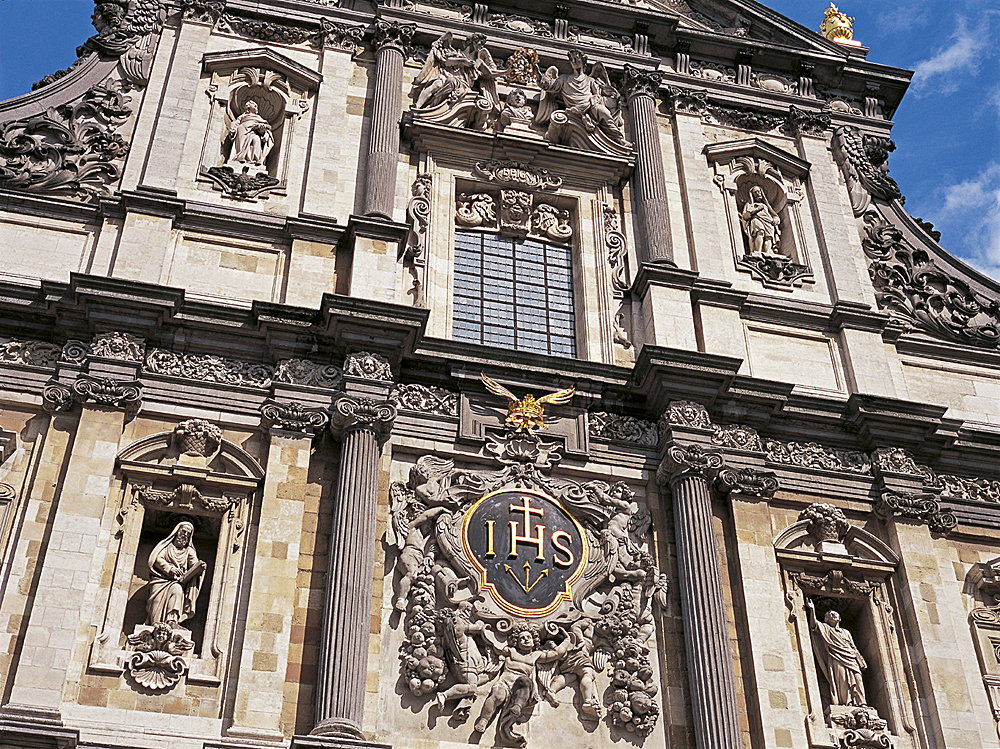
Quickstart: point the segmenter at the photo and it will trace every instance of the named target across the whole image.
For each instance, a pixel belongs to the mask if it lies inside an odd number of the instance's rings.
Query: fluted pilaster
[[[673,263],[673,252],[663,162],[656,120],[657,91],[662,79],[662,73],[640,70],[626,63],[624,75],[624,83],[631,134],[636,150],[636,162],[632,177],[632,183],[635,196],[635,207],[643,235],[639,247],[644,249],[640,262]]]
[[[330,426],[342,435],[341,455],[330,537],[329,563],[317,682],[316,725],[311,735],[361,738],[372,597],[372,582],[376,537],[376,515],[380,440],[390,429],[397,412],[393,406],[370,399],[345,396],[336,401]]]
[[[718,552],[713,526],[710,485],[723,465],[721,456],[701,449],[697,446],[675,446],[670,447],[660,469],[660,480],[669,483],[673,499],[674,521],[685,645],[697,749],[740,749],[738,708],[733,661],[730,645]]]
[[[379,214],[392,218],[396,177],[399,155],[399,121],[401,109],[403,66],[406,52],[416,26],[376,19],[375,26],[376,66],[372,116],[368,147],[367,174],[363,208],[363,214]]]

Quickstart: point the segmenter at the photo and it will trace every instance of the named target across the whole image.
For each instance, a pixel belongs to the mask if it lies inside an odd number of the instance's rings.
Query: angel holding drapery
[[[587,62],[587,56],[577,49],[571,49],[567,54],[573,73],[560,75],[556,66],[549,67],[538,82],[544,93],[535,120],[536,124],[547,125],[555,111],[562,109],[581,118],[584,128],[589,132],[599,129],[611,140],[622,145],[627,145],[622,129],[619,98],[602,63],[595,63],[588,74],[585,70]]]

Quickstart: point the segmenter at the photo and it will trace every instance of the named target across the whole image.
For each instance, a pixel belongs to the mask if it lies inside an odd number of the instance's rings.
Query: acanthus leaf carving
[[[334,403],[330,421],[331,427],[335,432],[343,433],[355,429],[369,429],[375,432],[378,437],[386,437],[392,428],[397,412],[396,407],[389,401],[381,402],[371,398],[363,397],[343,396]]]
[[[589,432],[592,437],[653,447],[657,445],[659,437],[656,422],[625,415],[621,415],[602,412],[591,412],[588,416]]]
[[[957,526],[957,520],[954,513],[941,510],[937,495],[928,493],[909,493],[889,491],[884,491],[874,505],[872,510],[878,515],[886,519],[898,516],[920,521],[926,523],[933,533],[947,534]]]
[[[663,73],[655,71],[639,69],[627,63],[624,65],[623,84],[623,94],[630,99],[635,96],[646,96],[652,98],[656,98],[663,79]]]
[[[118,80],[91,87],[77,102],[55,107],[31,118],[7,122],[0,125],[0,187],[35,192],[84,198],[92,201],[111,193],[112,186],[121,176],[121,163],[128,151],[129,145],[116,131],[132,114],[126,89]]]
[[[904,242],[902,233],[872,210],[865,215],[863,248],[870,261],[869,272],[880,309],[886,309],[906,324],[960,343],[996,348],[1000,341],[1000,300],[987,298],[961,279],[940,269],[925,250],[913,247]]]
[[[668,85],[665,89],[665,100],[672,111],[676,113],[681,113],[702,115],[708,110],[708,91],[703,89],[690,89]]]
[[[279,429],[314,436],[323,430],[330,421],[330,416],[326,409],[304,406],[297,402],[279,402],[272,399],[267,399],[260,405],[260,411],[262,418],[262,425],[267,429]]]
[[[625,236],[621,230],[621,224],[618,212],[612,204],[602,203],[602,211],[604,226],[604,240],[608,263],[611,270],[611,276],[612,288],[617,295],[623,294],[630,289],[626,240]]]
[[[389,397],[390,402],[398,409],[447,416],[458,416],[458,395],[443,388],[415,384],[399,384],[394,387]]]
[[[871,460],[864,452],[848,451],[829,448],[814,442],[805,443],[791,442],[785,443],[768,438],[764,443],[767,460],[778,463],[831,471],[844,471],[852,473],[867,474],[871,472]]]
[[[236,361],[212,355],[185,355],[155,348],[148,351],[145,360],[144,369],[148,372],[222,384],[263,388],[270,387],[274,373],[273,368],[268,365]]]
[[[274,370],[273,381],[305,386],[333,389],[339,386],[341,379],[341,370],[333,364],[319,364],[303,359],[289,359],[279,361]]]
[[[49,368],[53,368],[59,360],[62,348],[55,344],[40,341],[9,339],[0,343],[0,363],[22,365]]]

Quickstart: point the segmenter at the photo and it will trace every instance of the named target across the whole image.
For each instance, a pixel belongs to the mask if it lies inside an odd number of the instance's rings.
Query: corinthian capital
[[[362,429],[368,429],[373,431],[380,437],[387,436],[392,427],[397,411],[394,405],[387,401],[377,401],[371,398],[349,396],[345,395],[335,402],[332,413],[331,428],[335,433],[346,433],[353,430]]]
[[[660,484],[670,484],[681,478],[691,476],[699,477],[710,482],[714,480],[725,464],[722,455],[714,450],[707,450],[700,445],[694,444],[690,445],[674,444],[668,448],[667,452],[657,471],[657,478]]]
[[[386,47],[394,47],[398,49],[405,55],[411,44],[416,28],[416,24],[402,24],[398,22],[381,19],[376,19],[374,25],[374,44],[376,51]]]
[[[655,99],[663,77],[661,72],[643,70],[626,63],[624,67],[623,86],[623,92],[627,99],[637,96],[647,96]]]

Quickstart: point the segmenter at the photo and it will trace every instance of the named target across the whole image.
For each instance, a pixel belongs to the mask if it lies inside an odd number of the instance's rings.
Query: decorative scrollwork
[[[741,495],[765,498],[772,497],[780,486],[773,472],[763,471],[745,467],[737,468],[727,466],[719,470],[716,480],[716,486],[723,494],[734,493]]]
[[[59,346],[51,343],[40,341],[26,341],[13,339],[0,342],[0,363],[13,364],[50,368],[54,367],[60,358],[61,350]]]
[[[85,374],[80,374],[71,388],[82,402],[91,401],[102,405],[128,409],[137,412],[142,400],[142,383],[138,381],[121,381],[110,378],[95,377]]]
[[[325,365],[302,359],[287,359],[279,362],[274,371],[273,381],[297,385],[325,388],[332,389],[337,387],[341,380],[341,370],[334,365],[330,364]]]
[[[411,187],[411,198],[407,206],[407,214],[411,221],[411,228],[407,244],[407,251],[411,259],[421,257],[425,247],[425,236],[430,217],[430,201],[433,178],[429,172],[417,175]]]
[[[828,448],[815,442],[805,443],[792,442],[784,443],[769,438],[764,444],[767,460],[778,463],[832,471],[844,471],[861,474],[869,474],[871,470],[871,460],[865,453]]]
[[[957,520],[954,513],[941,510],[936,495],[927,493],[904,493],[889,491],[884,491],[874,505],[872,510],[881,517],[888,519],[894,516],[899,516],[925,522],[933,533],[947,534],[957,526]]]
[[[297,402],[283,403],[267,398],[260,406],[260,411],[262,418],[262,425],[267,429],[278,429],[312,435],[319,433],[329,422],[329,413],[324,409],[307,407]]]
[[[265,388],[270,387],[274,370],[268,365],[250,363],[227,359],[212,355],[181,355],[162,349],[151,349],[146,356],[144,369],[148,372],[231,385]]]
[[[370,429],[380,436],[386,436],[391,429],[397,413],[396,407],[390,402],[379,402],[371,398],[344,396],[337,400],[334,405],[332,417],[332,427],[336,430],[342,432],[357,429]]]
[[[484,162],[478,162],[475,166],[475,172],[478,176],[503,186],[522,186],[530,189],[555,190],[562,185],[563,179],[547,170],[529,166],[521,162],[510,160],[492,160]]]
[[[626,415],[613,414],[602,412],[591,412],[588,417],[589,430],[590,436],[614,441],[638,444],[654,448],[658,442],[658,430],[655,422]]]
[[[865,215],[865,236],[862,243],[865,252],[870,260],[869,271],[880,309],[886,309],[906,323],[943,337],[962,343],[994,348],[1000,343],[1000,300],[988,298],[974,290],[964,281],[940,269],[924,250],[912,247],[905,243],[901,232],[873,211]]]
[[[458,416],[458,395],[443,388],[426,386],[419,384],[399,384],[394,387],[389,397],[389,401],[398,409],[448,416]]]
[[[0,187],[58,195],[65,195],[93,200],[103,195],[110,195],[112,186],[121,177],[120,163],[128,152],[129,145],[116,131],[132,114],[126,89],[117,80],[106,84],[94,86],[77,102],[58,106],[28,119],[10,121],[0,125]]]
[[[662,484],[667,484],[687,476],[697,476],[707,481],[715,479],[724,464],[723,457],[719,453],[706,449],[698,444],[686,445],[675,444],[669,448],[657,471],[657,479]]]
[[[44,385],[42,394],[44,410],[49,413],[65,412],[71,410],[75,403],[75,396],[73,390],[66,385],[55,380],[51,380]]]
[[[715,425],[715,430],[712,439],[713,444],[729,448],[759,452],[764,450],[762,441],[756,430],[737,424],[730,425]]]
[[[601,205],[604,224],[604,238],[607,261],[611,270],[611,278],[613,290],[618,294],[622,294],[630,289],[627,262],[627,251],[625,235],[621,231],[620,216],[613,205],[605,203]]]

